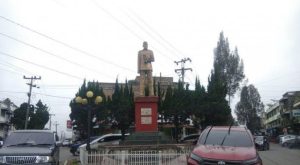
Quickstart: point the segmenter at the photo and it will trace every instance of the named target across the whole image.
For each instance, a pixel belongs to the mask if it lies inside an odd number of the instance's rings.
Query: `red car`
[[[210,126],[205,129],[200,136],[197,145],[189,156],[187,164],[190,165],[212,165],[210,164],[219,165],[263,165],[262,161],[255,147],[252,134],[248,129],[244,127],[234,126]]]

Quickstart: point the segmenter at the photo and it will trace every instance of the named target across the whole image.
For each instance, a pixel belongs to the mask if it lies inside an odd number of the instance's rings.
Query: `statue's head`
[[[145,40],[143,43],[143,47],[145,51],[146,50],[148,49],[148,44]]]

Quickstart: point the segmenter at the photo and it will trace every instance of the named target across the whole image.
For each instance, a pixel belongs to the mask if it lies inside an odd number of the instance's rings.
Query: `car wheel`
[[[287,146],[287,143],[283,143],[282,146],[285,147]]]

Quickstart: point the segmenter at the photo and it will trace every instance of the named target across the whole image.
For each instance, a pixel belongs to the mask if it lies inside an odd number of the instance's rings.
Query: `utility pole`
[[[25,83],[28,85],[29,85],[28,101],[26,113],[25,124],[25,130],[27,129],[28,123],[28,119],[30,106],[31,96],[32,91],[32,87],[34,87],[39,88],[35,85],[33,85],[33,81],[36,80],[40,80],[41,78],[41,76],[38,77],[34,76],[29,77],[23,76],[24,79],[30,79],[30,83]]]
[[[55,114],[49,114],[49,122],[50,120],[49,126],[49,130],[51,130],[51,126],[52,124],[51,120],[52,116],[55,116]]]
[[[57,121],[53,124],[55,125],[55,131],[57,135],[57,126],[59,125]]]
[[[191,59],[189,58],[185,58],[179,61],[174,61],[176,64],[177,66],[180,62],[181,64],[181,68],[179,69],[175,69],[175,71],[179,76],[179,78],[181,78],[183,84],[185,83],[184,81],[185,71],[189,70],[192,71],[192,68],[185,68],[185,66],[184,66],[186,61],[192,62],[191,61]]]

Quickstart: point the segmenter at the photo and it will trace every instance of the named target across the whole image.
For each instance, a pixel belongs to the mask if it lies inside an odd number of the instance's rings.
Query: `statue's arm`
[[[154,55],[152,51],[151,52],[151,56],[150,54],[151,62],[154,62]]]

